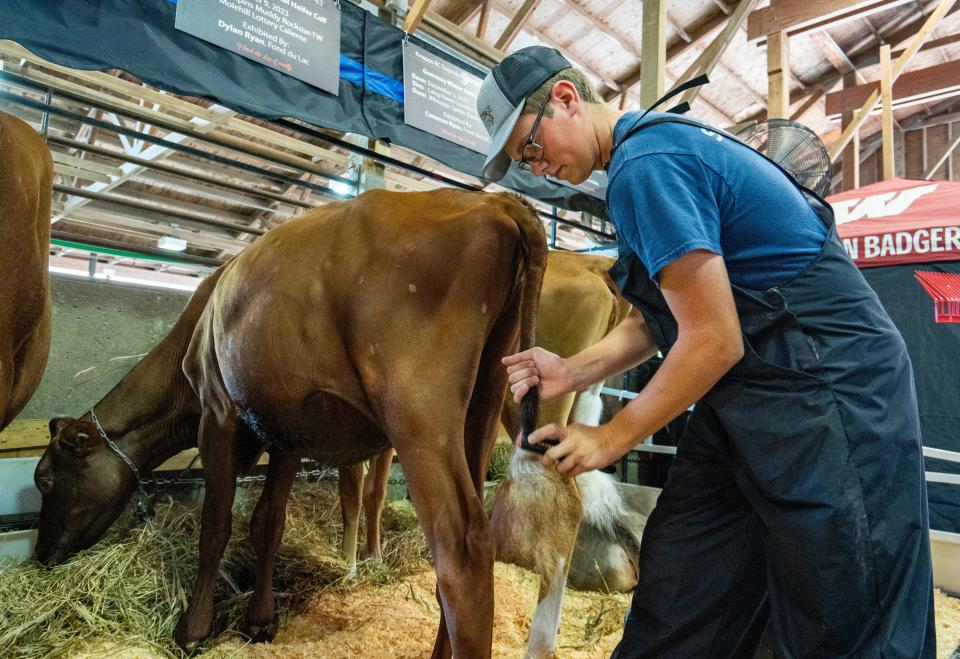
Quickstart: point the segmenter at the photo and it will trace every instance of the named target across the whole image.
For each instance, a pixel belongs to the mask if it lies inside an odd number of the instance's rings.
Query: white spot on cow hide
[[[365,282],[365,276],[363,275],[361,275],[358,280],[358,284],[361,285]]]
[[[413,293],[415,293],[417,289],[415,284],[411,283],[410,283],[408,287],[410,292]]]
[[[590,471],[577,476],[576,481],[580,491],[584,507],[582,523],[590,525],[613,534],[618,519],[622,517],[625,513],[624,503],[615,479],[611,475],[597,471]]]
[[[486,302],[483,302],[481,306],[481,313],[482,315],[486,315],[488,307]]]

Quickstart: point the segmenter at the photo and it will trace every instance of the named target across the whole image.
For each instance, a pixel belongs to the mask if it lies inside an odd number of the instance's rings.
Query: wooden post
[[[852,142],[843,151],[841,164],[842,186],[843,191],[859,188],[859,164],[860,160],[859,147],[859,135],[857,134]],[[841,113],[841,129],[845,129],[853,120],[855,111],[849,110]],[[856,73],[850,72],[843,76],[844,87],[851,87],[857,85]]]
[[[644,0],[643,5],[641,59],[642,63],[641,74],[640,105],[645,108],[653,104],[664,92],[664,73],[666,58],[666,42],[665,37],[666,13],[666,0]]]
[[[894,143],[892,105],[891,48],[889,44],[885,44],[880,47],[880,58],[881,74],[880,83],[882,110],[882,172],[883,180],[889,180],[894,178]]]
[[[789,38],[785,30],[768,35],[767,48],[768,98],[767,119],[789,118]]]

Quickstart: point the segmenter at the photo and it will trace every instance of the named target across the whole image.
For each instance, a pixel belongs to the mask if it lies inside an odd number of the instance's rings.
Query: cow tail
[[[544,226],[534,208],[522,198],[516,197],[521,203],[523,211],[514,218],[520,231],[524,263],[518,271],[520,295],[520,326],[519,351],[527,350],[535,345],[536,318],[548,251]],[[539,387],[533,387],[522,399],[518,413],[518,430],[523,438],[536,429],[539,410]]]

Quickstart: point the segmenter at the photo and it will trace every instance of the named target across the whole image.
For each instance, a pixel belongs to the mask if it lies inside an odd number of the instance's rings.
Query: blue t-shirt
[[[748,289],[764,290],[782,283],[799,273],[820,252],[827,230],[799,190],[777,167],[752,150],[723,134],[685,124],[667,123],[654,126],[633,135],[614,150],[608,170],[607,204],[621,240],[640,257],[653,279],[662,267],[692,250],[703,249],[723,256],[731,283]],[[617,123],[612,137],[615,146],[639,121],[640,113],[627,113]],[[664,114],[650,112],[643,122]]]

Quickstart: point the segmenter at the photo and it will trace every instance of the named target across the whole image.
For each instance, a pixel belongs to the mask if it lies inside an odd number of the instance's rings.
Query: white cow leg
[[[578,394],[577,397],[571,420],[582,424],[594,426],[599,425],[602,415],[603,409],[603,405],[600,393],[603,386],[602,382],[593,385],[586,390]]]
[[[549,574],[541,575],[539,601],[531,623],[531,628],[527,651],[524,659],[547,659],[555,657],[556,641],[559,628],[563,597],[567,574],[568,564],[566,559],[561,557]]]

